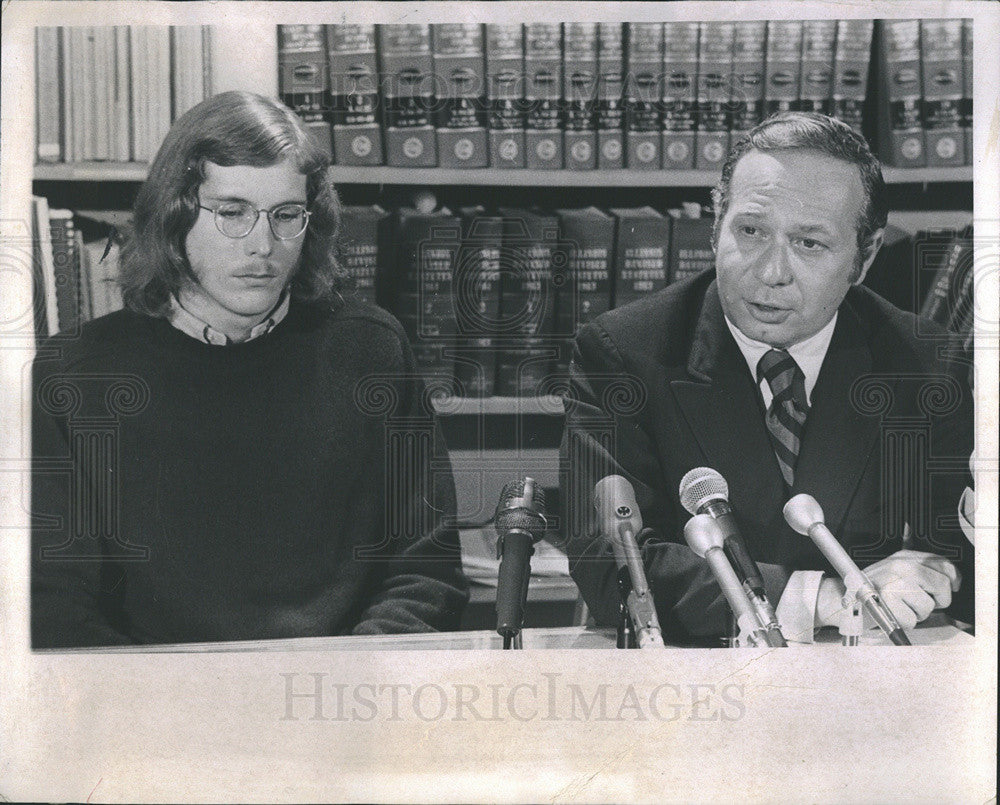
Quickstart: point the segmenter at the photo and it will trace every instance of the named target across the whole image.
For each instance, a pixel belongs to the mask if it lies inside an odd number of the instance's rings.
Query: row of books
[[[76,26],[36,28],[36,64],[37,86],[36,123],[37,157],[40,162],[104,160],[148,162],[154,157],[174,119],[205,98],[211,90],[208,30],[205,26]]]
[[[732,139],[775,111],[796,110],[827,112],[863,130],[874,36],[879,92],[878,146],[887,163],[902,166],[968,164],[971,151],[971,20],[879,20],[866,20],[628,23],[579,23],[279,26],[279,85],[282,98],[304,117],[338,164],[413,167],[493,167],[549,169],[715,169],[721,166]]]

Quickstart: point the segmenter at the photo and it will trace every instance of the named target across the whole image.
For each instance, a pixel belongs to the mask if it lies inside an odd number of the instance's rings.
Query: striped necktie
[[[765,417],[773,448],[786,483],[791,489],[794,479],[794,471],[808,410],[804,374],[794,359],[787,351],[771,349],[761,359],[757,368],[758,384],[763,377],[769,385],[773,398]]]

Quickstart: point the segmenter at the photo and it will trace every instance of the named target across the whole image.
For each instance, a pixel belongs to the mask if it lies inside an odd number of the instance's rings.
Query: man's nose
[[[267,213],[262,211],[259,215],[257,221],[245,239],[245,247],[248,254],[268,256],[272,251],[275,239],[271,230],[269,219]]]
[[[771,286],[779,286],[789,284],[792,280],[792,276],[788,243],[775,242],[761,255],[755,267],[755,273],[762,283]]]

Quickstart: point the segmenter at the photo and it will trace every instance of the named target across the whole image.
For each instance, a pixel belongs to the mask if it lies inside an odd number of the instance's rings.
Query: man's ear
[[[853,282],[854,285],[860,285],[863,281],[874,260],[882,246],[884,242],[884,238],[885,228],[880,228],[872,234],[866,254],[862,263],[860,272]]]

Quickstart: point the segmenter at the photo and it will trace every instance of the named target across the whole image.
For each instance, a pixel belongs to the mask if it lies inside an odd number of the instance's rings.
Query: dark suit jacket
[[[770,600],[776,605],[793,570],[832,570],[810,540],[789,529],[781,509],[791,495],[807,491],[823,506],[827,525],[862,567],[903,548],[904,523],[909,523],[915,549],[929,550],[957,561],[965,579],[951,613],[972,622],[972,550],[958,528],[957,503],[968,478],[967,466],[973,438],[972,399],[966,380],[968,369],[947,358],[950,337],[861,287],[852,288],[840,309],[837,324],[813,393],[792,489],[786,488],[768,437],[761,394],[724,320],[713,272],[708,272],[606,314],[581,329],[575,342],[562,451],[562,499],[567,502],[562,524],[573,577],[599,624],[614,624],[618,601],[612,553],[597,525],[592,502],[595,482],[609,473],[623,474],[633,485],[645,524],[656,532],[642,542],[647,572],[665,634],[675,638],[724,634],[727,621],[726,607],[706,562],[685,546],[682,528],[690,516],[679,504],[678,487],[683,474],[699,465],[714,468],[728,481],[729,498],[748,548],[760,565]]]

